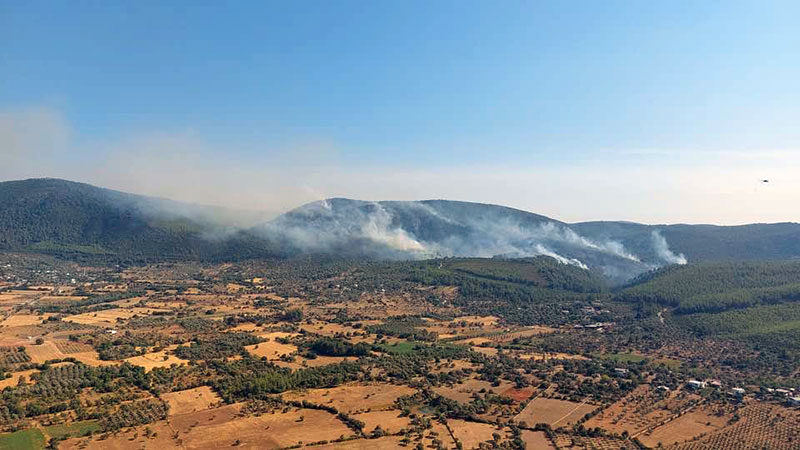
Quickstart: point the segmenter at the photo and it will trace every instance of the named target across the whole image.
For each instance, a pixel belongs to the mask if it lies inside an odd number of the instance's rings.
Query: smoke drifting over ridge
[[[687,264],[687,258],[682,254],[676,254],[671,251],[667,242],[659,230],[653,230],[651,234],[653,243],[653,246],[656,253],[664,262],[671,264],[677,264],[682,265]]]
[[[624,280],[644,271],[669,263],[685,263],[685,256],[671,254],[663,236],[654,234],[653,248],[648,250],[661,258],[646,262],[618,240],[595,238],[579,234],[567,224],[543,216],[494,205],[439,200],[370,202],[344,199],[329,199],[304,205],[256,229],[261,235],[302,252],[368,255],[379,258],[416,259],[439,257],[518,257],[550,256],[562,263],[576,266],[586,270],[595,269],[616,280]]]

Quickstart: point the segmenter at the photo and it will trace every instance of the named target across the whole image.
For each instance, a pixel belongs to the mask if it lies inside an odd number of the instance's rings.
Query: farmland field
[[[578,403],[562,400],[546,398],[536,398],[528,403],[524,410],[515,417],[515,421],[523,421],[529,424],[545,423],[554,428],[562,426],[568,426],[580,420],[584,415],[597,409],[597,406],[584,403]]]
[[[585,298],[559,292],[552,297],[531,278],[512,282],[499,261],[473,261],[441,279],[448,282],[468,276],[481,281],[441,286],[435,278],[453,262],[410,261],[369,265],[347,262],[307,262],[202,264],[172,263],[86,271],[87,277],[74,299],[49,294],[57,288],[3,293],[0,339],[0,444],[15,448],[116,449],[318,448],[343,450],[412,448],[439,449],[565,449],[641,450],[646,448],[795,450],[800,411],[785,406],[800,370],[784,360],[793,356],[788,347],[771,359],[760,355],[787,336],[744,349],[734,342],[690,337],[670,326],[670,311],[648,323],[636,320],[640,305],[615,300],[614,294],[600,290]],[[507,297],[520,296],[530,302],[497,307]],[[696,377],[708,382],[704,388],[692,389],[687,382]],[[35,279],[38,268],[24,275]]]

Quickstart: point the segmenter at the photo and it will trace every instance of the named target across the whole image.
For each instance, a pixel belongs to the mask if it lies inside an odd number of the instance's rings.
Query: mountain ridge
[[[617,283],[664,265],[700,261],[800,259],[800,224],[789,222],[745,225],[675,224],[650,225],[627,221],[595,221],[570,223],[507,206],[440,199],[416,201],[364,201],[338,197],[310,202],[254,227],[235,226],[223,209],[125,193],[76,182],[51,178],[0,182],[0,250],[54,253],[67,257],[106,257],[141,261],[165,259],[228,259],[282,257],[304,254],[320,254],[381,259],[422,259],[442,257],[518,257],[550,256],[563,263],[599,271]]]

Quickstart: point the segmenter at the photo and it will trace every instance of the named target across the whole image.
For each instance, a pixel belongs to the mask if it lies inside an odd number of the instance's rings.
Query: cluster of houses
[[[687,382],[687,387],[694,390],[704,389],[710,387],[717,389],[722,389],[723,387],[722,383],[717,380],[703,381],[692,379]],[[739,387],[733,387],[729,392],[729,394],[738,398],[744,397],[746,393],[746,389]]]
[[[771,388],[765,388],[766,394],[776,397],[785,399],[787,405],[793,407],[800,406],[800,397],[794,388],[787,389],[779,388],[775,389]],[[721,389],[723,384],[717,380],[703,381],[692,379],[687,382],[687,387],[694,390],[704,389],[710,387]],[[734,387],[728,392],[732,395],[738,398],[743,397],[746,393],[746,389],[739,387]]]
[[[766,392],[774,396],[781,397],[785,398],[788,406],[800,406],[800,396],[797,391],[793,388],[788,389],[780,388],[775,389],[767,388]]]

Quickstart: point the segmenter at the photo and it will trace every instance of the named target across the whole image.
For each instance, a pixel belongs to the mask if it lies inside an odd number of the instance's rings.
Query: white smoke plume
[[[438,257],[520,257],[549,256],[562,263],[585,269],[596,265],[601,268],[607,264],[621,264],[625,272],[644,264],[618,241],[589,239],[577,233],[566,225],[546,220],[529,219],[515,211],[494,207],[486,208],[466,207],[457,203],[445,205],[427,202],[375,202],[340,199],[329,199],[308,204],[267,225],[264,229],[268,234],[287,240],[298,248],[314,252],[363,250],[371,254],[395,258],[416,259]]]
[[[404,230],[398,227],[391,227],[392,216],[379,204],[375,203],[376,210],[367,216],[367,221],[361,226],[361,232],[364,237],[378,243],[383,244],[395,250],[411,252],[426,252],[426,247],[413,238]]]
[[[626,251],[622,243],[614,241],[595,242],[580,235],[571,229],[563,226],[559,226],[552,222],[547,222],[540,226],[544,234],[554,240],[562,240],[580,247],[584,247],[613,255],[636,262],[640,262],[640,259],[634,255]]]
[[[539,255],[549,256],[555,259],[559,262],[563,264],[574,265],[582,269],[587,270],[590,268],[579,260],[574,258],[568,258],[558,254],[548,249],[541,244],[537,244],[535,248]]]
[[[687,264],[687,259],[684,254],[676,254],[671,251],[666,240],[658,230],[653,230],[651,235],[654,249],[659,258],[668,263],[682,265]]]

